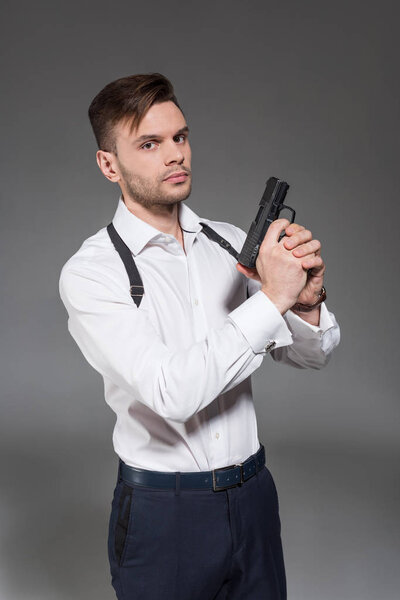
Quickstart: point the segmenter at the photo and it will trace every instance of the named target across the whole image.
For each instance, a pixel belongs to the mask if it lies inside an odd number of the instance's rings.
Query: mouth
[[[185,172],[179,172],[171,175],[163,181],[173,183],[178,183],[186,181],[189,175]]]

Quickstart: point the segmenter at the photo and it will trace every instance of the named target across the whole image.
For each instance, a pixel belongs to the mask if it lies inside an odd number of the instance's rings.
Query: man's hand
[[[250,269],[237,262],[236,268],[248,277],[261,281],[263,290],[276,305],[282,314],[297,302],[312,304],[316,301],[323,284],[323,275],[326,267],[320,255],[321,243],[317,240],[313,240],[311,231],[296,223],[291,224],[285,219],[278,219],[272,223],[268,229],[260,248],[256,263],[256,269]],[[314,324],[319,324],[319,307],[314,311],[308,314],[302,312],[299,316]],[[278,243],[277,238],[283,229],[287,235]]]
[[[312,239],[312,232],[299,225],[294,223],[286,229],[286,236],[282,239],[285,248],[292,251],[293,255],[301,259],[302,267],[308,271],[306,283],[296,302],[304,304],[314,304],[317,300],[323,285],[325,266],[323,259],[320,255],[321,243],[317,240]]]

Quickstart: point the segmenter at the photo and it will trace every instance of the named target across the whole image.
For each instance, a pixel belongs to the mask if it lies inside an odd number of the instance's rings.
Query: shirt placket
[[[202,287],[199,272],[195,261],[193,252],[189,252],[186,256],[187,271],[189,288],[189,299],[192,309],[194,329],[197,342],[206,338],[209,326],[201,291]],[[226,442],[222,425],[221,411],[218,397],[204,409],[207,415],[208,429],[208,436],[205,446],[208,452],[209,465],[224,465],[227,453]]]

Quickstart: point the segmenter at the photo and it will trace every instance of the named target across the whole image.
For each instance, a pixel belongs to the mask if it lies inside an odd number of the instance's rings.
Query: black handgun
[[[284,209],[291,211],[291,223],[293,223],[295,218],[295,210],[283,204],[287,192],[290,186],[284,181],[271,176],[267,181],[265,190],[259,205],[259,209],[255,219],[251,225],[246,239],[237,260],[243,265],[250,268],[255,268],[256,259],[259,251],[259,248],[263,240],[269,225],[280,216],[280,212]],[[284,236],[283,233],[280,238]]]

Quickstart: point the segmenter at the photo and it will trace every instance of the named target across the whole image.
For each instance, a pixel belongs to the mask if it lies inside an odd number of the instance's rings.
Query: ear
[[[96,157],[97,163],[104,176],[111,182],[118,182],[120,179],[120,177],[115,154],[101,150],[97,150]]]

